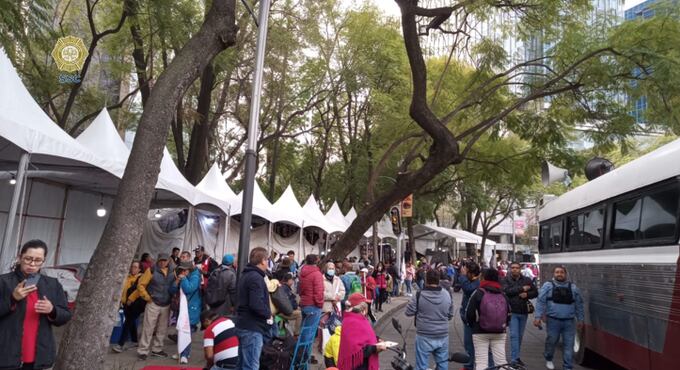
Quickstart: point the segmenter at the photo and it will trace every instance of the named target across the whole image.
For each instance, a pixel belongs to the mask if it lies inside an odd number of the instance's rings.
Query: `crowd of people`
[[[200,245],[192,253],[175,248],[169,253],[160,253],[154,258],[147,254],[131,263],[129,273],[123,284],[120,302],[124,317],[120,335],[111,350],[117,354],[135,346],[139,361],[145,361],[150,356],[175,358],[181,365],[189,362],[192,338],[202,331],[205,367],[214,370],[274,368],[266,362],[273,341],[288,337],[293,344],[300,335],[302,326],[311,323],[319,329],[316,342],[327,368],[336,367],[342,370],[379,369],[378,354],[388,347],[374,332],[375,316],[392,297],[403,294],[410,297],[404,315],[413,318],[416,331],[415,343],[416,369],[427,369],[431,357],[439,369],[447,369],[449,356],[449,322],[454,316],[453,292],[463,292],[459,313],[464,325],[464,347],[470,358],[464,369],[481,369],[506,363],[516,366],[525,366],[520,357],[522,340],[529,315],[534,314],[533,324],[541,329],[545,322],[547,335],[545,349],[546,368],[554,370],[553,356],[560,337],[564,346],[563,369],[571,369],[575,331],[584,321],[583,300],[577,287],[568,281],[565,267],[555,267],[552,279],[538,289],[532,268],[514,262],[498,268],[483,268],[469,260],[430,264],[423,259],[406,265],[401,275],[394,261],[373,263],[369,260],[352,258],[320,265],[320,256],[310,253],[299,264],[293,250],[283,255],[260,247],[253,248],[238,279],[236,259],[227,253],[218,264]],[[47,258],[48,248],[41,240],[32,240],[23,245],[14,271],[0,276],[0,343],[7,356],[0,356],[0,369],[47,369],[54,363],[55,349],[52,327],[65,324],[71,317],[61,285],[56,279],[40,274],[40,269]],[[165,352],[166,337],[177,343],[177,351],[171,355]],[[511,355],[506,359],[506,337],[509,333]],[[297,361],[319,362],[313,355]],[[176,326],[176,334],[167,335],[171,326]],[[141,316],[141,331],[136,327]]]

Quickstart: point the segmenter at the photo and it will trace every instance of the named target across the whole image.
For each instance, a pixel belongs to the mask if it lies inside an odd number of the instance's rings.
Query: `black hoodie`
[[[242,274],[238,283],[238,301],[236,327],[241,329],[259,332],[263,334],[269,333],[271,326],[266,322],[272,315],[269,304],[269,294],[264,279],[265,275],[264,271],[253,265],[248,264],[244,269]]]

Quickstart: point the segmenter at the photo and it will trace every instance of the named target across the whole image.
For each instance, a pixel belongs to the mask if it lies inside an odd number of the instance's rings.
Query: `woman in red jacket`
[[[373,314],[371,308],[372,303],[375,298],[375,294],[376,284],[375,279],[369,274],[369,270],[367,268],[363,268],[360,270],[361,282],[363,289],[363,294],[368,300],[368,318],[373,322],[377,321]]]
[[[377,288],[377,296],[375,300],[374,300],[376,308],[378,312],[382,312],[382,304],[386,301],[387,297],[387,283],[386,274],[384,266],[382,262],[379,262],[373,274],[373,278],[375,279],[375,283]]]

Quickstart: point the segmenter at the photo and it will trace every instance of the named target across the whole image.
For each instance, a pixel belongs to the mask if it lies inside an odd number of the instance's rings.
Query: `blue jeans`
[[[433,354],[437,370],[443,370],[448,369],[448,345],[449,347],[448,335],[441,338],[431,338],[419,335],[416,335],[415,342],[416,370],[424,370],[428,369],[429,359],[429,355]]]
[[[412,294],[412,280],[406,280],[403,282],[405,282],[407,294]]]
[[[554,355],[555,349],[561,334],[563,343],[563,368],[566,370],[571,370],[573,366],[572,363],[576,326],[574,319],[556,319],[548,317],[546,325],[547,327],[547,336],[545,344],[545,349],[544,356],[547,361],[552,361]]]
[[[237,335],[239,340],[238,355],[239,355],[237,369],[246,370],[259,370],[260,357],[263,344],[263,336],[260,332],[241,329],[237,328]]]
[[[469,370],[474,369],[475,359],[475,354],[473,342],[472,337],[472,328],[468,325],[464,323],[463,325],[464,331],[464,346],[467,353],[470,358],[468,363],[464,364],[464,368]]]
[[[521,346],[523,336],[527,321],[528,315],[524,314],[520,314],[512,313],[510,323],[509,329],[510,333],[511,355],[511,360],[512,362],[516,361],[520,358]]]
[[[304,324],[304,322],[308,316],[315,316],[320,317],[321,313],[321,308],[320,308],[316,306],[302,306],[301,309],[302,316],[303,322]]]
[[[400,280],[398,279],[394,279],[393,285],[392,296],[395,297],[399,295]]]

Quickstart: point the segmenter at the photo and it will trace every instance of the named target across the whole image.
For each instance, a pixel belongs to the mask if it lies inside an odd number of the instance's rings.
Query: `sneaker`
[[[183,355],[180,359],[180,364],[188,364],[188,358],[184,356]]]
[[[522,360],[518,358],[516,361],[517,364],[521,366],[526,367],[526,365]]]
[[[113,351],[117,353],[122,353],[125,349],[124,350],[123,346],[118,345],[114,345],[112,348]]]
[[[170,357],[174,360],[178,360],[179,359],[179,355],[178,354],[174,354]]]
[[[152,351],[151,354],[153,356],[167,358],[168,356],[169,355],[165,352],[161,350],[156,352]]]
[[[147,359],[147,355],[145,354],[138,354],[138,359],[142,361],[145,361]]]
[[[546,361],[546,368],[550,370],[554,370],[555,368],[553,361]]]

